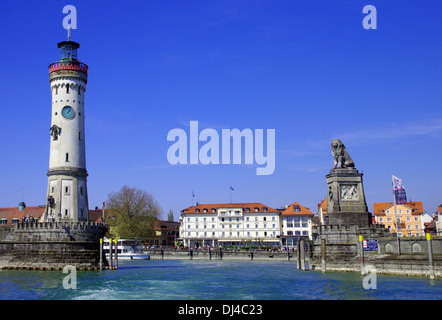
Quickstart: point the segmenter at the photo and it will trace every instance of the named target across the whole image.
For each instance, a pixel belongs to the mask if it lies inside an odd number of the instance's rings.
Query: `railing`
[[[84,72],[86,75],[88,72],[88,67],[86,64],[76,61],[58,61],[60,62],[56,62],[49,65],[49,73],[60,70],[74,70]]]

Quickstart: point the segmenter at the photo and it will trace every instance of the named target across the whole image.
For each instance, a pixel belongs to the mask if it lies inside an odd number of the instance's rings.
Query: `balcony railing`
[[[84,72],[86,75],[88,72],[88,67],[86,64],[76,61],[59,61],[49,65],[49,73],[60,70],[72,70]]]

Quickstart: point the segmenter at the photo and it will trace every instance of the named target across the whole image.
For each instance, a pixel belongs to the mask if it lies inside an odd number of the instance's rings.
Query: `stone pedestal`
[[[353,225],[357,225],[361,227],[367,227],[371,225],[371,213],[368,212],[363,186],[362,179],[363,174],[359,173],[357,169],[353,167],[347,168],[333,168],[327,176],[326,174],[327,182],[328,194],[327,209],[325,217],[326,224]]]

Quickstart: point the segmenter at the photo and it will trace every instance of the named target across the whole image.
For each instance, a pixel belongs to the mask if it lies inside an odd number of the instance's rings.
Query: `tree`
[[[170,210],[168,214],[167,221],[174,221],[174,217],[173,212],[170,208]]]
[[[161,214],[161,209],[158,203],[151,194],[143,190],[129,187],[125,185],[117,192],[112,192],[108,194],[107,206],[109,213],[115,218],[109,222],[112,231],[111,233],[121,238],[131,239],[140,238],[147,238],[153,233],[153,229],[155,222]]]

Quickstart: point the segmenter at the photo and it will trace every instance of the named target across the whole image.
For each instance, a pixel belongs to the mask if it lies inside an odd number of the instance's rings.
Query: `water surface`
[[[77,289],[63,289],[63,280],[67,275],[60,271],[0,271],[0,299],[51,300],[110,300],[114,299],[125,300],[256,300],[312,300],[319,299],[336,300],[395,299],[442,299],[442,280],[431,281],[423,278],[377,275],[376,280],[377,290],[365,290],[362,283],[363,277],[358,273],[345,273],[329,272],[324,274],[317,271],[301,271],[296,269],[296,262],[230,261],[152,260],[149,261],[119,261],[119,270],[89,271],[77,272]]]

